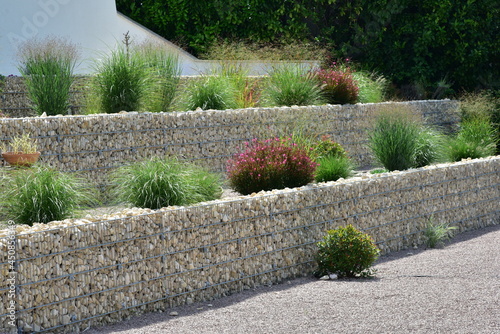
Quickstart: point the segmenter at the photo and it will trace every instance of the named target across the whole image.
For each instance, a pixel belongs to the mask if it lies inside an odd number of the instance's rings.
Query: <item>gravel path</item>
[[[500,225],[457,235],[451,243],[440,249],[414,249],[397,252],[381,257],[375,267],[378,271],[375,279],[338,280],[320,281],[309,277],[301,278],[270,287],[261,287],[209,302],[190,305],[169,310],[165,313],[150,313],[115,325],[87,330],[85,334],[99,334],[194,333],[198,334],[215,333],[413,333],[500,333]],[[179,316],[170,316],[171,311],[177,312]]]

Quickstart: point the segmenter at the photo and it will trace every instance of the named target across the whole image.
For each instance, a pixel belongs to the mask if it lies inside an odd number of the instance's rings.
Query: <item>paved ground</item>
[[[375,267],[378,271],[376,278],[369,280],[343,280],[319,281],[309,277],[294,280],[270,287],[263,287],[243,292],[211,302],[176,308],[163,313],[147,314],[112,326],[90,329],[85,334],[200,333],[398,333],[500,333],[500,224],[492,227],[457,235],[451,243],[440,249],[414,249],[393,253],[381,258]],[[178,312],[178,316],[168,315],[172,311]]]

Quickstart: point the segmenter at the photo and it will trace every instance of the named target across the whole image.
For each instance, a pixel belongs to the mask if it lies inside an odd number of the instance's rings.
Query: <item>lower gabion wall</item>
[[[490,158],[427,167],[409,171],[361,176],[349,179],[210,202],[191,207],[171,207],[158,210],[130,209],[110,217],[68,220],[30,227],[17,226],[0,232],[1,254],[0,265],[2,276],[0,315],[0,333],[58,332],[77,333],[89,327],[117,321],[138,313],[165,309],[177,305],[211,299],[258,285],[272,283],[296,276],[310,274],[314,266],[315,245],[328,229],[351,224],[371,235],[384,253],[423,243],[423,228],[432,215],[434,222],[448,222],[463,231],[500,223],[500,156]]]

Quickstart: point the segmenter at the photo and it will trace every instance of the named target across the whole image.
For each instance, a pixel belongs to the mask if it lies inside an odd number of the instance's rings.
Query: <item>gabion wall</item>
[[[500,156],[406,171],[362,176],[350,179],[312,185],[205,203],[192,207],[170,207],[159,210],[129,209],[103,220],[99,218],[68,220],[30,227],[18,226],[15,232],[15,262],[9,263],[7,256],[8,230],[0,231],[1,257],[0,266],[4,284],[0,290],[3,302],[0,306],[0,333],[33,332],[55,332],[78,333],[89,327],[117,321],[142,312],[168,309],[176,305],[208,300],[255,286],[311,273],[316,244],[328,229],[351,224],[371,235],[384,253],[423,243],[423,230],[431,215],[435,222],[446,222],[458,227],[460,232],[500,223]],[[9,326],[9,300],[15,300],[15,327]],[[15,290],[7,281],[10,266],[15,269]]]
[[[268,138],[273,136],[290,134],[293,128],[305,129],[314,133],[328,133],[348,150],[351,157],[361,166],[370,165],[372,161],[367,145],[367,130],[372,126],[376,113],[383,109],[407,109],[417,115],[423,116],[427,123],[447,129],[452,129],[458,123],[457,102],[448,100],[435,101],[393,102],[374,104],[336,105],[271,108],[253,108],[236,110],[179,112],[167,113],[130,113],[107,115],[44,117],[9,119],[0,119],[0,142],[27,131],[37,139],[42,153],[41,161],[63,171],[78,172],[102,185],[107,183],[106,172],[116,167],[156,155],[173,155],[183,159],[191,160],[214,171],[225,171],[226,162],[244,142],[256,138]]]

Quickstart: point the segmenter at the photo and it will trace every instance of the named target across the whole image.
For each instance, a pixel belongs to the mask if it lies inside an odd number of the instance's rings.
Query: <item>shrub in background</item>
[[[113,179],[116,185],[115,191],[116,197],[120,200],[138,207],[154,209],[175,205],[181,205],[192,204],[196,202],[210,200],[220,197],[221,194],[220,179],[198,167],[169,158],[162,159],[158,158],[151,159],[119,168],[113,175]]]
[[[316,260],[318,267],[314,275],[318,277],[329,274],[336,274],[340,277],[353,277],[360,276],[365,277],[374,275],[370,268],[379,256],[379,250],[374,243],[371,237],[355,228],[351,225],[344,227],[340,227],[334,230],[329,230],[321,242],[317,243],[318,249]]]
[[[295,65],[276,67],[271,71],[267,86],[264,91],[264,97],[268,106],[289,106],[296,105],[300,106],[321,104],[323,100],[321,94],[321,90],[315,78],[315,74],[305,67]]]
[[[321,88],[324,97],[329,104],[354,104],[358,101],[359,89],[354,79],[351,71],[349,67],[342,67],[334,65],[327,69],[321,69],[316,72],[316,76]]]
[[[71,216],[75,211],[79,205],[88,204],[91,202],[88,187],[86,191],[83,180],[68,174],[59,172],[44,166],[39,166],[29,170],[20,170],[8,178],[8,185],[6,192],[2,194],[2,199],[8,218],[19,224],[47,223],[52,221],[65,219]]]
[[[405,170],[414,167],[416,163],[416,155],[421,127],[417,122],[405,113],[395,112],[383,112],[376,120],[374,127],[369,135],[369,145],[376,159],[389,171],[400,170]]]
[[[244,195],[263,190],[282,189],[286,187],[297,187],[305,185],[313,181],[316,165],[308,155],[307,151],[291,141],[291,139],[284,139],[277,138],[261,141],[254,139],[251,143],[247,143],[244,151],[238,154],[232,159],[228,161],[228,177],[230,184],[235,190]]]
[[[446,148],[446,153],[449,161],[459,161],[463,159],[470,158],[475,159],[494,155],[496,151],[496,144],[497,140],[495,131],[492,125],[488,119],[480,118],[473,118],[462,121],[460,131],[453,137],[449,139]]]
[[[148,90],[148,71],[144,61],[144,57],[139,53],[129,49],[127,44],[127,47],[119,47],[111,52],[109,56],[105,56],[101,61],[95,64],[95,69],[96,73],[94,89],[99,101],[99,111],[107,113],[116,113],[122,111],[138,111],[143,104]]]
[[[76,46],[62,39],[51,37],[43,40],[30,40],[21,45],[18,51],[18,55],[20,64],[18,68],[20,72],[24,77],[30,99],[36,112],[40,115],[45,112],[48,115],[67,114],[69,107],[70,88],[74,80],[73,71],[78,59],[78,54]]]
[[[316,142],[313,146],[311,151],[311,155],[313,158],[315,160],[327,157],[347,158],[347,153],[343,147],[338,143],[332,140],[329,135],[323,135],[320,140]]]
[[[183,105],[183,110],[195,110],[198,108],[205,110],[211,109],[218,110],[232,109],[237,108],[236,91],[231,81],[226,76],[218,75],[212,75],[208,76],[203,76],[198,80],[192,80],[186,88]]]

